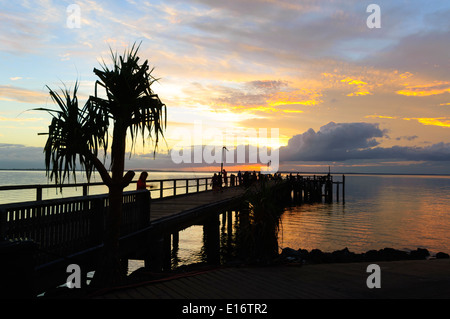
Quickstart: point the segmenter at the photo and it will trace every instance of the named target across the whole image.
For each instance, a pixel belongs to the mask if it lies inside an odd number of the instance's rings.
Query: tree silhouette
[[[134,148],[138,135],[142,137],[144,145],[147,137],[153,142],[155,155],[160,138],[164,136],[164,131],[167,121],[166,107],[152,90],[151,85],[157,80],[152,75],[147,60],[141,64],[137,55],[140,47],[135,45],[121,57],[111,51],[113,65],[110,67],[103,61],[100,69],[94,68],[93,72],[98,78],[95,85],[95,94],[89,98],[83,107],[79,108],[77,96],[78,81],[72,94],[66,87],[62,91],[62,96],[48,87],[50,95],[55,103],[59,106],[58,110],[40,108],[36,110],[48,111],[53,117],[48,132],[48,138],[44,148],[46,172],[49,179],[54,179],[57,184],[63,183],[66,178],[75,175],[78,163],[85,172],[89,182],[93,170],[96,169],[109,190],[109,208],[106,220],[106,228],[104,243],[103,265],[96,270],[94,282],[113,284],[121,280],[120,264],[118,252],[118,248],[122,210],[123,189],[132,181],[135,172],[129,171],[124,175],[127,136],[131,137],[132,148]],[[111,131],[112,131],[111,162],[109,171],[99,156],[102,151],[105,160],[108,150]],[[106,97],[101,97],[102,90]]]

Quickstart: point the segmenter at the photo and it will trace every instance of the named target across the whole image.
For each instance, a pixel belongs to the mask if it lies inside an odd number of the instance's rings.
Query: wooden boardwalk
[[[220,268],[194,272],[157,280],[153,282],[144,282],[128,287],[118,288],[93,297],[97,299],[312,299],[319,299],[326,298],[330,299],[373,298],[393,299],[418,298],[450,298],[450,259],[440,260],[396,261],[376,263],[381,267],[381,288],[369,289],[366,284],[367,277],[371,274],[366,272],[368,263],[328,264],[297,266],[246,267]]]
[[[245,189],[241,187],[232,187],[228,188],[224,188],[223,191],[216,192],[212,191],[207,191],[167,198],[152,200],[151,205],[150,222],[164,219],[175,215],[211,204],[221,202],[238,198],[244,194]]]

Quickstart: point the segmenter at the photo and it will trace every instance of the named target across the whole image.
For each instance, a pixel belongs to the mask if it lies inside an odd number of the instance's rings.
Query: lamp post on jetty
[[[223,171],[224,157],[224,150],[228,151],[228,150],[224,145],[222,148],[222,152],[221,165],[220,174],[221,176]]]

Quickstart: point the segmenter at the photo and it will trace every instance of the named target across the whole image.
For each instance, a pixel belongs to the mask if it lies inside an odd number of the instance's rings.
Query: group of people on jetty
[[[280,179],[281,181],[281,174],[277,173],[274,175],[265,175],[260,172],[256,173],[256,171],[251,172],[247,171],[244,172],[238,171],[237,175],[233,174],[233,172],[230,176],[229,183],[228,185],[228,172],[224,169],[219,173],[214,173],[211,184],[213,191],[220,191],[223,187],[227,187],[242,186],[247,188],[258,181],[271,179],[269,180]]]
[[[256,171],[251,172],[247,171],[242,173],[239,169],[237,175],[231,173],[229,180],[228,179],[228,172],[224,169],[219,173],[214,173],[211,184],[213,191],[220,191],[223,187],[227,187],[242,186],[246,188],[250,187],[252,185],[258,181],[265,180],[281,180],[282,178],[280,173],[265,175],[260,172],[256,173]],[[147,181],[148,174],[145,170],[140,175],[137,184],[137,190],[143,189],[147,189],[146,179]],[[228,180],[230,183],[228,184]],[[289,178],[289,176],[286,177]]]

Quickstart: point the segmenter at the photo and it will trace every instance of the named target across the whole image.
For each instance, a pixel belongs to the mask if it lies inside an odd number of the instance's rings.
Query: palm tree
[[[100,267],[95,275],[102,282],[115,283],[120,277],[118,247],[122,209],[123,189],[130,184],[135,172],[129,170],[124,176],[125,166],[126,140],[129,132],[133,149],[138,135],[142,136],[144,146],[147,135],[153,142],[155,155],[160,137],[164,137],[163,133],[167,122],[166,107],[150,87],[156,80],[151,74],[153,70],[149,68],[148,61],[140,64],[138,54],[139,46],[133,45],[131,49],[122,56],[118,56],[111,51],[113,66],[109,67],[103,62],[101,69],[94,68],[94,73],[98,78],[95,85],[95,96],[90,96],[84,107],[79,108],[76,95],[78,87],[76,82],[73,94],[67,89],[63,89],[63,96],[48,88],[52,98],[59,107],[59,110],[39,108],[50,113],[53,117],[48,133],[48,138],[44,148],[47,176],[58,184],[64,182],[65,178],[75,175],[77,161],[85,172],[89,182],[94,167],[98,172],[109,190],[109,209],[106,221],[106,232],[104,240],[104,267]],[[99,160],[99,152],[103,150],[105,159],[109,146],[110,124],[113,124],[112,135],[110,174],[103,161]],[[99,97],[99,87],[105,90],[106,98]]]

